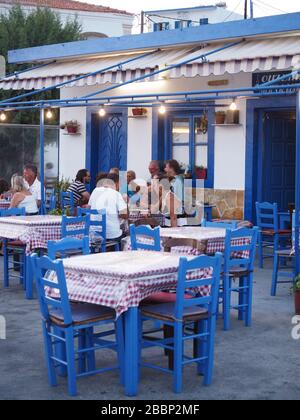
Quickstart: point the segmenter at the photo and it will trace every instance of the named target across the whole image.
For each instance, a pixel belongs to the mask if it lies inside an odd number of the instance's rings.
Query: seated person
[[[9,198],[9,195],[11,195],[10,190],[9,184],[6,180],[2,179],[0,179],[0,197],[1,199],[5,199]]]
[[[70,186],[67,191],[68,192],[72,192],[74,197],[75,205],[76,206],[83,206],[88,204],[90,197],[90,193],[86,190],[86,185],[90,183],[91,179],[91,176],[88,170],[85,169],[81,170],[77,173],[76,179]]]
[[[128,219],[128,214],[127,205],[119,191],[119,176],[115,174],[109,174],[106,179],[101,180],[102,186],[95,189],[90,198],[89,205],[92,210],[106,210],[107,223],[106,230],[108,240],[122,240],[123,234],[121,227],[121,219],[125,220]],[[97,220],[97,216],[92,216],[91,220]],[[96,230],[96,228],[92,230]]]
[[[32,193],[28,190],[25,184],[23,177],[17,176],[12,177],[12,185],[13,197],[11,203],[10,208],[25,208],[26,214],[31,216],[32,215],[38,215],[39,212],[36,199]]]

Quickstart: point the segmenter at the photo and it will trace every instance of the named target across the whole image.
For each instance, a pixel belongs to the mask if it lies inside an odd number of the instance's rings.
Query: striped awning
[[[82,58],[70,61],[60,61],[38,69],[28,71],[17,78],[13,77],[0,82],[0,89],[26,90],[39,89],[71,80],[78,76],[88,74],[109,66],[116,65],[116,70],[88,77],[67,86],[91,86],[107,84],[117,84],[128,81],[152,72],[157,69],[182,62],[220,48],[226,44],[209,44],[205,46],[162,50],[147,57],[141,58],[125,65],[120,69],[117,65],[129,58],[138,57],[142,53],[136,54],[119,55],[91,58]],[[167,76],[174,79],[184,77],[189,78],[214,75],[219,76],[226,74],[237,74],[241,72],[252,73],[257,71],[286,70],[300,67],[300,36],[287,36],[275,38],[245,41],[235,46],[208,56],[207,60],[196,60],[190,64],[179,67],[170,71]],[[153,77],[146,80],[157,80]]]

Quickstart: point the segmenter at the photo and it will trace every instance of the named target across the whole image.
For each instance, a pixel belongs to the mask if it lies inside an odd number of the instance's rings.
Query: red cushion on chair
[[[24,242],[20,241],[10,241],[12,242],[8,242],[7,245],[7,246],[12,247],[24,247],[27,245]]]
[[[176,302],[176,293],[162,292],[160,292],[152,295],[144,300],[143,301],[142,303],[151,304],[155,304],[155,303],[159,304],[166,303],[172,303]],[[189,295],[185,295],[186,300],[187,299],[191,299],[193,297]]]

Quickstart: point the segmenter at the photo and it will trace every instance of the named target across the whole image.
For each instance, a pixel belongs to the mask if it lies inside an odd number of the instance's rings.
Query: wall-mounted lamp
[[[7,117],[4,111],[2,111],[0,115],[0,120],[1,122],[5,122],[7,119]]]
[[[106,110],[102,107],[99,111],[99,115],[102,119],[103,118],[106,116]]]
[[[165,105],[162,104],[159,108],[159,114],[161,115],[165,115],[166,113],[166,109]]]
[[[236,101],[234,98],[233,101],[230,106],[230,108],[229,106],[230,111],[236,111],[237,110],[237,106]]]
[[[53,116],[53,111],[50,109],[49,108],[46,112],[46,117],[49,121],[50,120],[52,119],[54,115]]]

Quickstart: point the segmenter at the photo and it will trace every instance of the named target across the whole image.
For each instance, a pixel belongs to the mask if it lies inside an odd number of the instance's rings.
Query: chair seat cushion
[[[9,247],[14,248],[12,247],[19,248],[23,248],[27,245],[24,242],[20,241],[9,241],[11,242],[7,242],[7,247]]]
[[[231,276],[236,278],[239,277],[244,277],[248,276],[251,272],[247,269],[242,267],[232,267],[230,270],[230,274]]]
[[[162,292],[154,294],[142,301],[142,304],[155,304],[172,303],[176,302],[176,297],[177,297],[176,293],[165,292]],[[185,295],[186,300],[187,299],[191,299],[193,297],[189,295]]]
[[[114,321],[116,316],[115,311],[109,308],[104,307],[96,305],[88,304],[81,304],[71,303],[71,309],[73,322],[73,326],[85,325],[102,321],[107,321],[111,320]],[[52,323],[60,327],[65,328],[69,326],[64,324],[64,320],[62,312],[59,310],[54,309],[50,311],[50,318]]]
[[[275,236],[276,233],[275,230],[269,229],[271,230],[262,230],[262,232],[264,235],[271,236]],[[291,235],[292,233],[292,231],[290,230],[279,230],[278,233],[280,235]]]
[[[175,303],[168,303],[164,304],[149,306],[142,307],[142,316],[149,317],[156,320],[165,321],[169,321],[173,322],[176,320],[175,313]],[[184,310],[184,316],[183,318],[184,322],[193,322],[204,319],[207,319],[209,315],[207,310],[198,306],[193,306]]]

